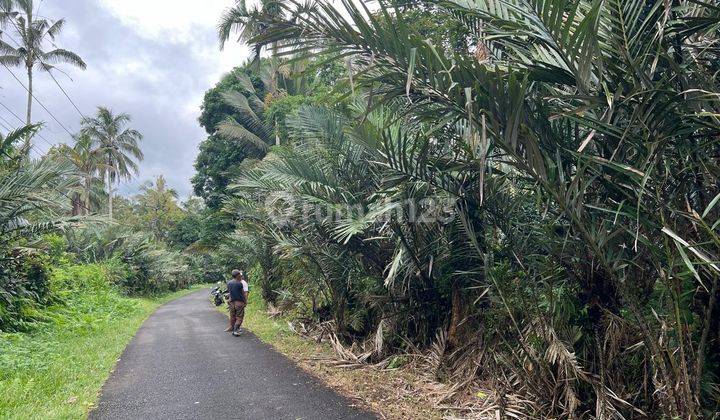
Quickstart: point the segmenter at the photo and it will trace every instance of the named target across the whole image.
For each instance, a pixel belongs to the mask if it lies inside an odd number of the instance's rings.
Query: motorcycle
[[[210,295],[212,299],[215,306],[219,306],[223,304],[227,299],[229,295],[227,289],[223,290],[223,285],[219,282],[218,285],[211,290]]]

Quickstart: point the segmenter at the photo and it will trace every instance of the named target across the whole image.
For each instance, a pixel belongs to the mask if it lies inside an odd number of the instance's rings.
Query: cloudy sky
[[[126,194],[135,192],[139,184],[162,173],[183,198],[191,193],[190,181],[198,145],[205,137],[205,131],[197,124],[203,93],[219,80],[221,76],[244,61],[249,54],[246,48],[234,43],[219,51],[215,26],[222,11],[233,4],[233,0],[50,0],[35,0],[39,7],[39,15],[51,19],[65,18],[67,23],[57,45],[78,53],[89,66],[85,71],[64,66],[69,76],[56,74],[57,79],[84,115],[92,115],[98,105],[109,106],[113,111],[130,113],[133,118],[132,126],[144,134],[143,147],[145,155],[138,178],[120,188]],[[46,122],[42,136],[51,143],[68,142],[69,136],[62,126],[71,132],[77,132],[81,117],[48,74],[37,73],[34,79],[35,95],[63,125],[58,123],[35,102],[33,106],[33,120]],[[17,127],[20,122],[5,106],[24,119],[26,92],[5,68],[0,67],[0,105],[0,130],[7,131],[8,126]],[[42,152],[50,147],[44,139],[36,139],[36,148]],[[25,73],[20,69],[12,70],[25,83]]]

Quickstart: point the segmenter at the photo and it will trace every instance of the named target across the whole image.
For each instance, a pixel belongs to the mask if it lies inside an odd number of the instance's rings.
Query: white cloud
[[[109,9],[114,15],[124,23],[137,28],[139,32],[151,38],[162,38],[181,41],[191,41],[194,27],[198,26],[203,27],[214,26],[223,10],[232,5],[231,1],[223,0],[206,0],[202,2],[183,0],[102,0],[103,5]]]
[[[186,0],[102,0],[102,4],[106,8],[124,24],[135,29],[139,35],[152,40],[161,40],[189,45],[195,55],[207,60],[217,63],[217,71],[207,76],[209,81],[216,81],[220,76],[239,64],[249,55],[247,47],[234,43],[228,43],[223,51],[219,50],[218,44],[208,45],[197,41],[196,37],[199,32],[205,31],[209,28],[215,28],[222,12],[233,5],[233,0],[205,0],[201,2]]]

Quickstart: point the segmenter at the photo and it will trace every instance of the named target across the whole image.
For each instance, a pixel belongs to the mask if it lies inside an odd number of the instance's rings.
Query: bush
[[[48,314],[58,322],[67,322],[72,319],[78,322],[95,321],[109,318],[115,315],[129,313],[135,303],[122,297],[120,291],[120,285],[122,281],[130,272],[127,266],[118,260],[110,260],[105,262],[95,263],[69,264],[53,268],[50,282],[52,294],[57,298],[57,303]]]
[[[95,310],[88,307],[107,304],[117,283],[131,272],[121,261],[113,260],[101,263],[77,264],[67,261],[55,262],[51,256],[44,254],[30,254],[15,259],[13,264],[4,264],[0,269],[0,326],[0,330],[14,332],[29,330],[40,322],[49,321],[59,313],[80,308],[86,311]],[[46,309],[53,307],[52,312]]]
[[[18,331],[27,330],[33,322],[42,318],[41,314],[38,310],[38,305],[47,301],[49,297],[48,281],[49,277],[49,261],[47,257],[41,254],[15,252],[3,259],[0,265],[0,331]]]
[[[77,230],[68,235],[68,250],[74,253],[83,261],[90,263],[105,261],[115,261],[118,272],[115,280],[124,292],[134,295],[152,295],[185,288],[194,281],[186,257],[178,251],[166,249],[163,245],[154,240],[151,235],[133,231],[121,226],[108,226],[104,227],[93,227],[82,230]]]

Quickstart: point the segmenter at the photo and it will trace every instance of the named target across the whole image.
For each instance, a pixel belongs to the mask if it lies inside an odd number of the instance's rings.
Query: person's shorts
[[[245,313],[244,312],[245,306],[245,302],[241,301],[229,301],[228,304],[230,315],[231,316],[238,316]]]

